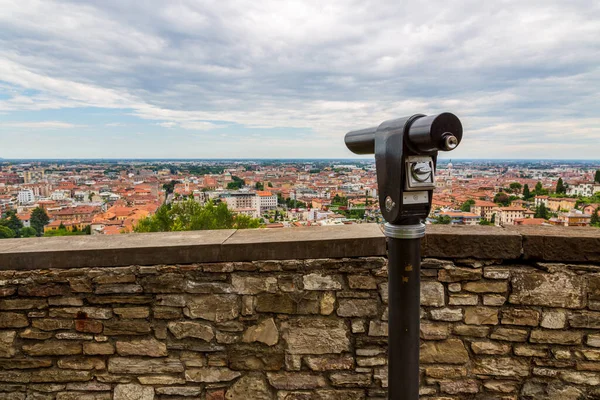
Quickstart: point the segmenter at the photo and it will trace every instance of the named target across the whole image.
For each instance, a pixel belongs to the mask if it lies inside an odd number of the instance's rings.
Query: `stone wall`
[[[387,273],[384,238],[373,226],[320,232],[319,240],[300,229],[295,241],[270,236],[257,239],[251,232],[221,238],[218,249],[180,239],[168,246],[164,243],[174,237],[140,235],[103,244],[108,248],[104,258],[86,242],[73,243],[60,238],[28,242],[4,241],[0,250],[0,400],[105,400],[246,399],[329,400],[386,399]],[[592,251],[600,236],[585,230],[567,237],[499,230],[459,230],[447,228],[430,231],[425,241],[422,271],[421,398],[432,400],[469,399],[577,399],[600,398],[600,253]],[[556,252],[571,243],[581,252]],[[124,265],[137,253],[142,265]],[[160,265],[147,264],[148,254],[161,261]],[[203,262],[168,263],[170,258],[180,262],[195,258]],[[232,260],[224,262],[208,261],[211,257]],[[130,245],[144,238],[144,244]],[[260,260],[265,253],[272,260]],[[294,259],[285,259],[291,250]],[[35,269],[46,263],[52,267]]]

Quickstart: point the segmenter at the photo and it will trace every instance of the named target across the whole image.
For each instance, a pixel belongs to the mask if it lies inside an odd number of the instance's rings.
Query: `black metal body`
[[[389,315],[388,358],[388,387],[389,399],[398,400],[417,400],[419,396],[419,357],[420,321],[420,239],[404,239],[388,238]]]
[[[420,114],[383,122],[380,126],[347,133],[345,139],[346,146],[355,154],[375,154],[380,208],[383,216],[388,223],[385,228],[388,244],[389,313],[388,362],[389,367],[388,382],[389,400],[419,400],[420,294],[420,240],[424,233],[424,227],[421,223],[429,214],[434,186],[434,176],[438,150],[453,150],[462,140],[462,124],[454,114],[444,113],[438,115],[428,116]],[[419,179],[423,173],[426,179]]]

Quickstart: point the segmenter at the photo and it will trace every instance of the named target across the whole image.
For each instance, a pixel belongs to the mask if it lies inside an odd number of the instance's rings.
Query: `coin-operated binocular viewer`
[[[386,121],[379,126],[350,132],[344,137],[347,148],[357,154],[375,154],[380,208],[386,222],[384,229],[388,242],[389,320],[388,355],[389,381],[389,400],[419,400],[420,292],[420,242],[425,233],[423,221],[430,212],[433,191],[435,187],[435,173],[438,151],[450,151],[457,147],[461,141],[463,132],[460,120],[450,112],[432,116],[418,115]]]

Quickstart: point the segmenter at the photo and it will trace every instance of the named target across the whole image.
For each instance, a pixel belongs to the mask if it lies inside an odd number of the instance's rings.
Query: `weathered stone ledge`
[[[372,224],[288,229],[227,230],[140,234],[112,236],[39,238],[29,239],[13,239],[0,241],[0,269],[35,269],[89,267],[113,267],[129,265],[184,264],[195,263],[357,257],[381,256],[386,254],[385,238],[379,226]],[[423,256],[442,258],[463,258],[515,260],[519,259],[561,262],[589,262],[600,261],[600,230],[592,228],[518,227],[504,228],[476,226],[463,227],[453,226],[428,226],[422,249]]]

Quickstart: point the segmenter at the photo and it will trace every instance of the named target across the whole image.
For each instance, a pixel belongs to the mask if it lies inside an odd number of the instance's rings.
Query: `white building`
[[[524,213],[526,209],[519,207],[499,207],[492,210],[495,215],[496,213],[495,221],[495,225],[498,226],[515,225],[515,219],[520,219],[524,218]]]
[[[278,204],[277,196],[271,192],[267,191],[258,191],[256,194],[257,198],[258,212],[262,215],[265,211],[270,210],[276,209]]]
[[[584,196],[589,197],[598,192],[600,192],[600,184],[594,183],[579,183],[568,186],[566,194],[571,195]]]
[[[17,199],[19,203],[19,204],[23,205],[24,204],[29,204],[34,202],[35,198],[33,190],[29,189],[23,189],[18,192]]]

